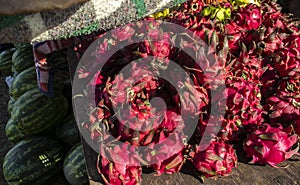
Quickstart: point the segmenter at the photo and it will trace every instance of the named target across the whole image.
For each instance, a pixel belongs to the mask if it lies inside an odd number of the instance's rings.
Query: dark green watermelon
[[[11,96],[8,102],[7,110],[10,115],[12,111],[14,106],[15,101],[16,100],[12,97]]]
[[[13,53],[14,53],[16,49],[15,48],[11,48],[9,49],[8,49],[0,53],[0,71],[11,71],[12,63],[12,59]]]
[[[18,76],[17,75],[21,72],[17,72],[13,66],[12,65],[11,71],[14,78]]]
[[[63,168],[65,176],[68,182],[72,185],[88,185],[88,177],[86,168],[84,155],[83,151],[83,147],[81,143],[79,143],[73,147],[68,153],[64,161],[64,168]]]
[[[17,125],[12,118],[10,118],[7,123],[5,129],[6,135],[9,141],[10,141],[15,144],[16,143],[28,137],[22,132],[18,129],[16,125]]]
[[[23,71],[15,77],[15,78],[10,89],[10,94],[16,99],[17,99],[23,94],[29,90],[33,89],[33,88],[37,87],[37,82],[36,78],[37,78],[36,74],[36,70],[34,66],[31,67]]]
[[[65,116],[68,109],[68,104],[66,99],[61,95],[53,97],[48,97],[40,93],[38,89],[35,88],[25,93],[15,101],[13,110],[11,114],[13,119],[16,121],[18,129],[24,133],[28,135],[40,134],[52,129],[59,123],[60,123]]]
[[[63,166],[63,162],[64,150],[60,143],[52,138],[46,137],[34,137],[36,138],[26,139],[15,145],[5,156],[3,162],[3,173],[6,180],[9,185],[39,185],[52,184],[48,181],[52,178],[60,171]]]
[[[69,114],[56,128],[56,137],[60,140],[62,141],[69,146],[73,146],[77,143],[80,142],[80,135],[78,127],[75,119],[72,112],[72,114]]]
[[[20,47],[13,53],[12,58],[12,62],[13,66],[16,71],[16,72],[20,72],[34,65],[33,50],[31,45],[30,44],[26,44]]]

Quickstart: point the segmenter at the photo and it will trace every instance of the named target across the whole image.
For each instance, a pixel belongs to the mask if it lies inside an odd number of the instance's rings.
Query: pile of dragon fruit
[[[145,34],[157,40],[132,44],[123,48],[112,56],[99,73],[88,85],[94,87],[96,95],[96,106],[89,109],[89,122],[82,126],[90,131],[92,140],[99,142],[100,154],[97,163],[97,169],[106,184],[141,184],[142,166],[153,169],[157,174],[178,172],[187,161],[193,163],[198,172],[206,177],[228,176],[237,165],[236,147],[241,143],[250,163],[262,165],[268,164],[275,167],[299,152],[300,118],[300,40],[297,20],[291,15],[283,14],[279,5],[270,0],[260,1],[239,0],[217,4],[206,4],[200,0],[192,0],[178,6],[148,17],[142,20],[159,20],[174,23],[188,29],[203,40],[209,47],[205,50],[193,47],[193,39],[187,38],[179,44],[195,53],[201,63],[210,69],[201,68],[193,58],[171,44],[175,40],[182,40],[187,35],[175,35],[150,28],[154,25],[139,25],[139,29],[128,26],[122,29],[116,29],[113,35],[114,39],[100,44],[99,52],[106,52],[113,45],[123,42],[127,38]],[[176,70],[166,70],[172,61],[179,65],[189,76],[188,80],[177,74]],[[165,105],[161,109],[155,108],[153,100],[156,96],[164,100]],[[164,73],[176,81],[175,87],[166,80],[156,76]],[[225,111],[223,117],[215,113],[223,102]],[[146,151],[139,153],[136,148],[146,146]],[[188,137],[184,134],[194,128],[192,136]],[[225,89],[221,90],[218,84],[224,81]],[[100,144],[106,140],[110,143],[109,147]],[[206,147],[200,144],[202,140],[208,140]],[[112,107],[122,107],[117,113]],[[208,137],[203,134],[208,131],[212,134]],[[128,75],[121,69],[130,66],[126,71]],[[155,60],[146,60],[151,55]],[[108,133],[116,139],[111,140]],[[222,123],[219,127],[215,123]],[[144,62],[131,62],[141,60]]]

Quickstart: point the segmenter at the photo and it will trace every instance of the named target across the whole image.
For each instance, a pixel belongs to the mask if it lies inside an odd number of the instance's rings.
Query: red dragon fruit
[[[119,118],[120,123],[124,125],[128,123],[127,127],[128,127],[134,130],[149,130],[152,128],[156,128],[160,122],[160,120],[154,120],[158,118],[159,111],[165,111],[163,110],[157,110],[151,106],[150,102],[151,98],[155,96],[156,92],[155,92],[158,87],[161,86],[158,80],[154,78],[154,76],[152,72],[148,70],[137,67],[138,63],[134,63],[131,68],[130,76],[128,77],[121,72],[112,82],[107,83],[107,88],[110,95],[113,106],[123,107],[118,114],[120,115]],[[124,106],[128,103],[127,107]]]
[[[272,96],[267,99],[266,104],[264,107],[268,112],[269,113],[268,115],[271,123],[289,123],[300,118],[300,108],[299,103],[295,101],[296,100],[290,98],[288,99],[282,99],[276,96]]]
[[[239,134],[243,131],[242,127],[241,122],[238,118],[235,117],[230,119],[226,119],[222,116],[214,116],[210,115],[210,118],[204,118],[204,120],[199,120],[197,133],[198,134],[196,139],[197,143],[198,143],[203,140],[209,140],[212,138],[218,138],[223,140],[224,141],[228,141],[233,142],[239,140]],[[208,133],[208,135],[204,135],[204,133]]]
[[[262,105],[266,104],[265,103],[265,100],[269,97],[274,95],[276,91],[278,86],[278,82],[279,76],[275,68],[270,64],[266,64],[265,68],[264,66],[264,71],[260,79],[261,84],[263,84],[260,89],[262,98]],[[271,59],[268,61],[272,61]]]
[[[185,161],[183,154],[185,152],[186,144],[187,146],[186,140],[186,136],[182,134],[182,132],[175,131],[171,133],[170,131],[164,129],[160,129],[160,130],[156,132],[156,137],[155,137],[153,142],[149,144],[147,149],[145,152],[145,159],[149,162],[156,172],[157,175],[161,175],[162,173],[166,173],[171,174],[180,170]],[[178,126],[177,129],[181,127],[183,126]]]
[[[232,147],[231,145],[227,144],[222,141],[212,141],[208,147],[204,151],[200,151],[201,147],[202,146],[198,147],[195,151],[195,154],[193,159],[193,163],[196,168],[207,177],[212,177],[220,175],[221,176],[226,176],[230,174],[233,168],[237,167],[237,157],[235,151]]]
[[[135,34],[135,30],[130,26],[125,26],[123,27],[114,29],[113,31],[112,29],[112,37],[117,40],[121,42],[125,40],[126,40],[131,37]]]
[[[243,28],[239,26],[238,26],[236,22],[229,22],[228,24],[224,25],[224,35],[228,37],[228,43],[231,53],[237,55],[239,48],[239,43],[242,36],[243,30]]]
[[[279,80],[278,79],[278,84],[279,84],[277,89],[276,94],[279,98],[284,99],[288,99],[292,98],[295,102],[300,102],[300,76],[296,76],[298,77],[289,77],[283,78]]]
[[[176,109],[172,108],[166,112],[165,117],[159,128],[155,130],[155,135],[152,141],[149,145],[150,150],[145,152],[145,157],[149,163],[151,163],[158,176],[159,175],[165,172],[166,173],[171,174],[180,170],[185,161],[183,154],[185,150],[187,143],[185,143],[186,137],[180,130],[183,129],[184,125],[183,119],[181,117],[176,111]],[[146,142],[149,143],[149,141]]]
[[[293,127],[290,126],[286,128],[281,128],[283,126],[273,127],[268,124],[264,124],[259,127],[256,131],[248,135],[247,139],[244,142],[244,149],[247,153],[247,156],[252,158],[251,163],[257,163],[261,165],[268,164],[274,167],[278,164],[290,158],[297,153],[299,148],[298,137],[295,133],[294,135]]]
[[[228,87],[225,92],[226,92],[227,102],[227,114],[226,118],[230,120],[236,116],[239,118],[242,125],[247,125],[252,124],[257,125],[261,124],[262,118],[262,108],[260,105],[261,98],[259,88],[257,83],[253,82],[249,82],[245,80],[242,78],[237,78],[233,79],[230,79],[227,81]]]
[[[137,167],[131,166],[133,167],[127,167],[125,173],[120,173],[115,167],[115,163],[106,159],[106,158],[98,156],[98,164],[97,166],[99,174],[100,173],[105,184],[110,185],[133,185],[140,184],[141,182],[141,178],[140,178],[142,171],[141,167]]]
[[[278,85],[276,91],[275,90],[276,95],[270,96],[272,97],[267,98],[266,105],[264,105],[265,109],[269,112],[269,116],[270,120],[272,123],[276,122],[283,123],[287,123],[289,124],[294,121],[300,119],[300,77],[296,74],[292,74],[292,76],[281,77],[278,81]],[[287,68],[291,71],[294,69]],[[289,72],[290,75],[293,72]]]
[[[247,30],[257,29],[261,24],[262,23],[262,19],[261,10],[257,5],[253,4],[250,4],[237,10],[236,14],[233,18],[240,27],[242,27]]]
[[[300,52],[300,48],[294,48],[290,49],[289,48],[285,49],[282,49],[277,52],[280,58],[278,60],[275,64],[276,69],[277,69],[280,76],[299,76],[300,72],[299,70],[300,66],[300,60],[298,56],[299,56]]]
[[[180,88],[180,92],[174,96],[173,97],[174,102],[178,105],[180,105],[182,112],[180,113],[184,114],[186,113],[190,115],[199,115],[200,112],[204,110],[202,109],[208,105],[208,100],[207,102],[208,97],[208,93],[205,89],[200,86],[191,85],[191,81],[190,83],[188,79],[186,82],[183,82],[179,81]]]
[[[261,66],[262,62],[262,59],[258,57],[250,49],[250,52],[244,43],[242,43],[241,46],[240,52],[240,56],[237,58],[232,59],[231,61],[227,61],[227,72],[226,76],[229,77],[240,77],[247,81],[252,81],[258,83],[262,76],[264,71],[263,70]]]
[[[266,0],[262,3],[262,7],[261,9],[263,13],[263,24],[268,27],[273,28],[279,28],[280,30],[281,31],[285,33],[290,33],[298,30],[297,25],[292,22],[296,21],[289,15],[286,15],[280,12],[281,8],[279,5],[271,0]]]
[[[235,141],[239,140],[239,135],[242,131],[251,132],[253,127],[257,126],[262,124],[263,120],[263,108],[260,104],[261,99],[259,91],[259,86],[255,83],[246,81],[242,78],[233,78],[227,80],[228,86],[222,94],[220,94],[224,97],[219,98],[215,97],[215,98],[211,100],[212,108],[213,111],[217,111],[221,104],[225,104],[226,108],[224,117],[216,116],[218,117],[211,116],[209,120],[206,119],[198,124],[198,130],[199,128],[201,137],[205,129],[209,129],[211,133],[217,134],[212,137],[219,137],[226,141]],[[220,127],[219,129],[217,123],[221,123]]]
[[[184,148],[183,151],[181,151],[167,159],[153,165],[152,166],[156,173],[156,175],[161,175],[163,173],[172,174],[176,172],[179,172],[185,162],[185,158],[184,158],[182,153],[186,150]]]

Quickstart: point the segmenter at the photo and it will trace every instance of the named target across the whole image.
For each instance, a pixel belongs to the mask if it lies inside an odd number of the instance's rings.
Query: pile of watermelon
[[[72,185],[81,185],[88,184],[87,172],[86,171],[82,145],[80,141],[80,134],[73,114],[72,107],[68,100],[71,99],[69,92],[70,88],[65,81],[65,79],[60,71],[66,71],[67,67],[66,56],[66,52],[62,51],[52,54],[49,58],[49,63],[53,65],[51,70],[55,73],[54,85],[56,94],[52,97],[48,97],[42,94],[37,87],[36,72],[33,56],[32,47],[30,44],[22,44],[6,50],[0,53],[0,71],[5,74],[11,75],[13,80],[9,89],[10,99],[8,105],[8,110],[10,117],[6,125],[6,135],[9,141],[15,144],[13,148],[7,153],[3,161],[3,171],[5,179],[9,185],[25,185],[40,184],[44,185],[48,183],[60,173],[64,172],[67,181]]]

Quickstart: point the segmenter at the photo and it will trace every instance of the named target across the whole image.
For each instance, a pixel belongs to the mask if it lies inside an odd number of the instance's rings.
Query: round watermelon
[[[10,118],[7,123],[5,129],[6,135],[9,141],[13,142],[11,143],[16,143],[26,138],[27,136],[17,128],[16,123],[12,118]]]
[[[48,97],[40,93],[39,89],[35,88],[25,93],[15,101],[13,110],[11,114],[14,121],[16,121],[18,129],[24,133],[24,134],[31,135],[44,133],[52,129],[59,123],[60,123],[65,116],[68,109],[68,104],[66,99],[61,95],[53,97]]]
[[[12,62],[13,66],[16,71],[16,72],[20,72],[34,65],[33,50],[31,45],[30,44],[26,44],[20,47],[13,53],[12,58]]]
[[[61,169],[63,165],[63,158],[64,152],[63,148],[58,141],[48,137],[34,137],[36,138],[26,139],[15,145],[6,155],[3,160],[3,173],[6,180],[9,185],[44,185],[47,181],[55,176]]]
[[[12,56],[16,49],[15,48],[11,48],[9,49],[8,49],[0,53],[0,71],[11,71],[12,63]]]
[[[10,97],[9,102],[8,100],[7,110],[10,115],[12,111],[14,106],[15,100],[13,97]]]
[[[87,185],[88,183],[88,177],[86,168],[84,155],[83,151],[83,147],[81,143],[79,143],[73,147],[68,153],[64,161],[64,169],[63,167],[64,174],[68,182],[72,185]]]
[[[36,70],[34,66],[31,67],[23,71],[15,77],[15,78],[10,89],[10,94],[16,99],[17,99],[23,94],[29,90],[33,89],[33,88],[37,87],[37,82],[36,78],[37,78],[36,74]]]

